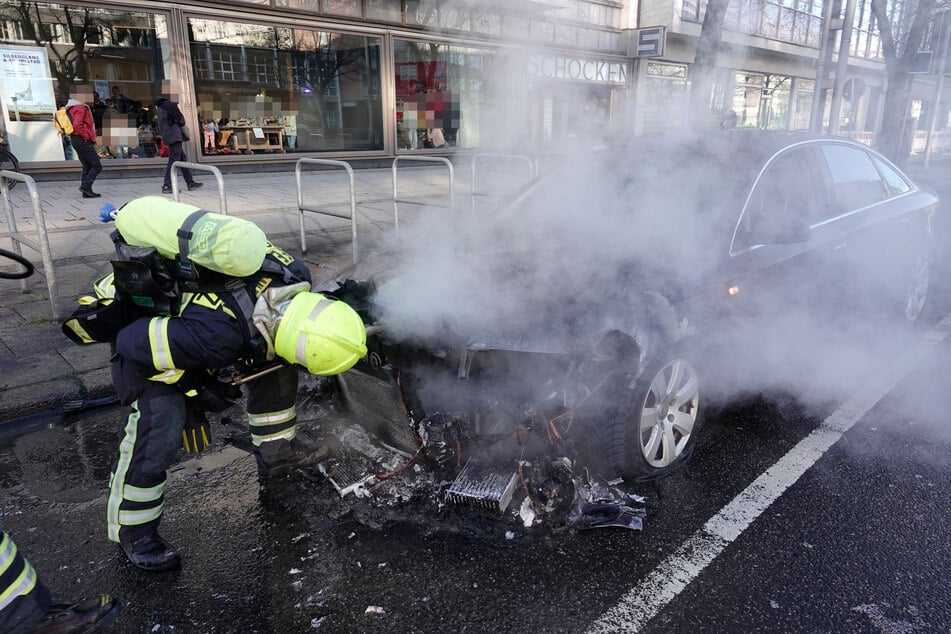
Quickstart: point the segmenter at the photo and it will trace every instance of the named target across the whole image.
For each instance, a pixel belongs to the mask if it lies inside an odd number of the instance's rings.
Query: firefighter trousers
[[[37,574],[31,565],[19,552],[15,543],[0,527],[0,632],[7,632],[15,634],[28,632],[43,619],[51,603],[50,591],[39,579]]]
[[[188,413],[188,400],[178,387],[148,380],[136,373],[132,365],[117,357],[113,364],[113,378],[120,399],[131,407],[110,480],[110,492],[107,507],[108,538],[113,541],[132,541],[157,530],[163,513],[167,470],[173,463],[182,445],[182,432]],[[255,456],[259,463],[266,465],[279,462],[293,452],[291,442],[296,434],[297,369],[286,366],[248,383],[247,410]]]

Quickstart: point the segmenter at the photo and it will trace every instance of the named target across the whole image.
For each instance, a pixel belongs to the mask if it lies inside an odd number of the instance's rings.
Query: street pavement
[[[61,334],[61,319],[55,319],[40,253],[23,246],[23,254],[37,265],[37,273],[26,281],[26,292],[21,291],[21,281],[0,280],[0,423],[40,411],[56,409],[71,401],[110,394],[109,348],[105,345],[78,346]],[[220,213],[223,201],[229,215],[249,219],[264,230],[271,242],[305,261],[312,270],[315,284],[340,277],[353,263],[350,219],[305,212],[306,255],[301,249],[297,178],[292,168],[285,172],[223,173],[224,202],[211,172],[195,172],[205,186],[190,193],[180,179],[179,201]],[[36,180],[36,188],[45,217],[56,286],[55,302],[61,318],[77,307],[77,298],[91,294],[93,281],[109,270],[113,249],[110,234],[115,226],[100,221],[100,210],[107,201],[117,207],[140,196],[161,195],[161,175],[136,177],[131,173],[100,176],[94,187],[102,198],[82,199],[77,175],[69,174],[58,180]],[[387,168],[354,169],[358,247],[362,256],[372,251],[394,232],[393,169]],[[407,221],[426,207],[447,205],[450,173],[444,165],[400,162],[397,175],[400,222]],[[350,205],[349,180],[344,169],[316,169],[309,166],[303,169],[300,182],[305,206],[349,214]],[[33,202],[26,184],[17,184],[9,193],[18,232],[38,242]],[[0,218],[0,247],[11,250],[9,223],[4,213]],[[455,201],[466,203],[464,175],[455,169]]]

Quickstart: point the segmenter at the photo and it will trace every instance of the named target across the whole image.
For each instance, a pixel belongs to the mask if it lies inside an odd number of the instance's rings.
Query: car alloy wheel
[[[931,270],[929,259],[923,255],[919,255],[916,260],[911,278],[906,289],[904,304],[904,318],[909,323],[915,323],[921,317],[928,299],[930,290],[930,274]]]
[[[639,448],[642,456],[649,466],[658,470],[672,466],[689,446],[698,423],[700,399],[700,385],[698,375],[694,367],[685,359],[675,359],[666,363],[651,378],[638,410],[632,411],[632,415],[637,417]]]

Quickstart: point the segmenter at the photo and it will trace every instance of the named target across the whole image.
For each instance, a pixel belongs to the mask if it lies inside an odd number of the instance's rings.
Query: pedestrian
[[[103,117],[108,107],[105,102],[103,102],[98,92],[93,91],[93,102],[91,107],[96,131],[101,133],[103,130]]]
[[[251,373],[267,370],[249,382],[246,408],[259,477],[265,489],[295,468],[325,460],[329,452],[326,446],[305,443],[296,437],[297,364],[315,375],[330,376],[347,370],[366,354],[366,329],[359,315],[348,304],[311,291],[309,268],[269,242],[259,227],[244,219],[209,213],[165,198],[150,196],[130,201],[116,213],[116,253],[155,246],[146,275],[132,263],[114,262],[114,273],[96,284],[99,303],[77,310],[62,329],[75,342],[109,341],[113,345],[112,376],[120,400],[131,409],[111,477],[107,513],[108,538],[119,543],[130,563],[145,571],[164,571],[180,566],[179,553],[157,533],[164,508],[166,474],[180,448],[198,452],[210,443],[206,412],[230,408],[241,389],[215,378],[222,369],[241,366]],[[175,278],[176,284],[150,287],[144,281]],[[175,293],[178,283],[193,291],[182,295]]]
[[[103,594],[98,601],[82,606],[78,604],[53,604],[50,592],[27,559],[19,552],[15,543],[0,525],[0,632],[19,634],[64,634],[74,632],[92,632],[114,621],[120,610],[119,601]]]
[[[218,131],[218,126],[213,118],[207,118],[204,122],[203,132],[204,142],[204,150],[208,153],[214,153],[216,149],[216,139]]]
[[[97,198],[101,195],[93,191],[92,187],[95,180],[102,170],[102,164],[96,149],[96,142],[97,134],[92,111],[87,105],[74,98],[70,98],[65,105],[67,114],[73,126],[73,131],[70,137],[70,143],[77,155],[82,166],[82,173],[80,190],[83,198]]]
[[[185,128],[186,120],[177,103],[163,96],[158,98],[155,102],[158,130],[164,144],[168,149],[168,159],[165,172],[162,193],[167,194],[172,193],[171,180],[171,172],[172,166],[175,162],[188,160],[182,143],[190,139]],[[183,167],[182,172],[189,191],[202,187],[203,183],[196,181],[189,169]]]
[[[122,93],[121,89],[118,85],[114,85],[111,90],[112,92],[111,102],[113,107],[117,113],[126,114],[130,111],[131,105],[131,100]]]
[[[738,117],[736,112],[733,110],[729,110],[723,117],[720,125],[720,129],[735,129],[737,126],[737,121]]]

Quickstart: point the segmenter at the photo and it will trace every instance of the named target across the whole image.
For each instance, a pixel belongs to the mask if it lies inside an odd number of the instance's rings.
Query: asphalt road
[[[882,346],[881,362],[863,395],[843,394],[808,403],[783,392],[761,395],[717,413],[708,422],[693,460],[655,489],[642,489],[653,509],[642,531],[611,529],[488,540],[481,524],[411,521],[374,528],[339,510],[333,490],[319,478],[296,480],[279,492],[261,493],[251,457],[221,441],[227,430],[216,426],[216,444],[198,459],[186,459],[173,470],[162,533],[183,552],[184,568],[177,572],[151,576],[133,570],[104,535],[105,487],[125,413],[119,407],[98,410],[5,442],[0,450],[0,514],[6,527],[59,599],[114,593],[124,604],[116,632],[559,632],[614,631],[948,632],[951,628],[951,404],[951,356],[946,343],[933,344],[918,332],[911,346],[888,347],[896,342],[869,341],[869,347]],[[937,306],[948,306],[944,288]]]
[[[612,529],[493,541],[470,526],[415,522],[371,528],[327,504],[336,495],[324,481],[300,479],[275,494],[261,495],[250,456],[220,441],[200,459],[186,459],[173,472],[162,533],[181,549],[186,564],[181,572],[147,576],[131,569],[104,534],[105,483],[124,414],[118,407],[93,412],[65,427],[59,425],[20,437],[0,451],[3,522],[58,597],[92,596],[105,590],[124,601],[120,632],[340,632],[635,631],[771,631],[942,632],[951,627],[951,595],[946,571],[951,567],[951,438],[946,412],[951,411],[951,391],[941,388],[951,371],[946,345],[930,346],[914,363],[896,358],[895,373],[911,370],[849,428],[732,541],[707,558],[695,535],[721,510],[813,432],[823,427],[842,402],[808,406],[784,394],[758,397],[717,414],[708,425],[694,459],[656,490],[642,490],[655,509],[640,532]],[[645,592],[642,584],[686,544],[693,544],[684,564]],[[671,580],[684,580],[683,588],[671,594]]]

